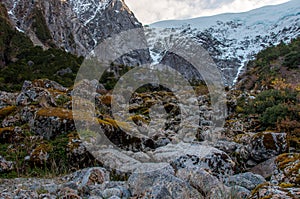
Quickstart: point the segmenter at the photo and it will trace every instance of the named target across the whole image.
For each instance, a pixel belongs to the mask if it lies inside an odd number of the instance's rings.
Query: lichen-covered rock
[[[75,190],[68,187],[66,187],[62,189],[58,192],[58,197],[64,199],[72,198],[73,199],[81,199],[83,198],[78,195],[78,190]]]
[[[243,187],[235,185],[236,186],[232,186],[230,192],[231,190],[231,192],[233,196],[237,196],[237,198],[244,199],[245,199],[250,195],[251,191]]]
[[[34,163],[42,165],[43,164],[48,161],[49,156],[49,152],[52,150],[52,146],[48,144],[43,143],[41,144],[40,144],[34,149],[33,150],[30,154],[30,161]]]
[[[87,193],[89,194],[89,198],[95,198],[99,197],[103,198],[118,197],[124,199],[130,198],[131,196],[131,194],[128,188],[127,182],[123,181],[107,181],[102,184],[97,185],[93,186],[89,186],[89,190],[91,190]]]
[[[151,156],[157,161],[162,162],[167,162],[171,163],[173,167],[177,169],[184,168],[205,168],[210,170],[216,176],[221,178],[224,176],[231,176],[234,172],[234,168],[235,164],[229,156],[224,152],[212,147],[198,144],[193,144],[181,142],[177,144],[169,144],[163,147],[156,149]]]
[[[133,196],[140,198],[151,198],[155,199],[162,198],[199,198],[203,198],[199,192],[186,182],[176,177],[172,173],[172,169],[164,168],[164,169],[151,172],[134,173],[130,176],[128,180],[129,188]]]
[[[0,92],[0,109],[5,108],[3,107],[15,105],[15,101],[17,97],[18,93],[12,93],[1,91]]]
[[[0,157],[0,173],[3,173],[11,171],[13,168],[13,162],[5,160],[1,155]]]
[[[66,187],[75,188],[83,188],[99,184],[103,184],[104,182],[109,181],[109,173],[106,169],[99,167],[91,167],[93,168],[88,168],[81,170],[78,171],[68,176],[65,177],[63,177],[69,181],[63,185]]]
[[[97,160],[107,168],[111,170],[116,170],[117,172],[120,176],[129,174],[133,172],[136,169],[141,166],[141,162],[129,156],[124,153],[114,149],[106,149],[104,150],[99,150],[95,152],[93,152],[93,154]]]
[[[287,134],[285,133],[261,132],[253,136],[251,140],[250,139],[251,156],[255,161],[260,162],[267,160],[273,157],[286,152],[288,151],[288,143]]]
[[[265,182],[267,181],[261,176],[256,174],[254,174],[250,172],[245,172],[247,173],[243,173],[235,175],[229,177],[226,183],[228,186],[232,186],[237,185],[245,188],[249,190],[253,190],[256,186]]]
[[[252,199],[270,198],[279,199],[295,199],[300,197],[300,188],[283,188],[279,186],[268,183],[264,183],[264,184],[259,185],[256,189],[252,191],[250,196],[247,198]]]
[[[42,136],[46,139],[49,139],[54,137],[57,135],[62,134],[66,134],[75,130],[75,125],[73,119],[73,115],[71,110],[59,108],[44,108],[46,109],[41,109],[36,112],[36,115],[34,121],[31,125],[31,131],[37,134]]]
[[[221,192],[225,194],[228,190],[228,189],[218,178],[214,176],[203,168],[193,168],[195,169],[187,168],[182,168],[177,171],[176,174],[177,177],[187,182],[205,196],[209,198],[210,197],[214,194],[213,192]]]
[[[279,185],[283,183],[288,184],[291,186],[295,186],[300,187],[300,154],[298,153],[291,153],[287,154],[283,154],[277,157],[276,156],[275,162],[276,168],[274,171],[274,173],[271,178],[271,182],[274,183],[279,184]]]
[[[45,79],[37,79],[39,80],[35,80],[32,82],[32,86],[34,87],[38,87],[43,88],[54,91],[67,92],[68,90],[68,89],[56,82],[51,80]]]
[[[52,95],[47,89],[40,87],[35,86],[32,82],[28,81],[25,81],[23,85],[21,93],[17,96],[16,103],[17,105],[26,106],[32,104],[38,104],[45,107],[52,106],[56,106],[56,104],[55,100]]]

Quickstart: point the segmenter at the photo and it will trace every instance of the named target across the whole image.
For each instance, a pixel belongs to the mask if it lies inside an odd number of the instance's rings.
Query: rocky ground
[[[108,138],[122,150],[107,147],[96,151],[90,150],[82,136],[92,132],[76,132],[72,110],[72,98],[74,94],[71,88],[66,88],[53,81],[45,80],[25,81],[21,92],[16,93],[0,92],[0,140],[1,144],[0,155],[0,172],[1,176],[0,191],[0,198],[155,198],[289,198],[300,198],[300,155],[298,150],[289,148],[289,134],[282,132],[256,132],[246,131],[245,126],[249,125],[238,119],[227,120],[224,128],[214,128],[210,119],[211,111],[208,96],[200,94],[197,100],[199,102],[201,119],[197,132],[193,134],[186,133],[183,137],[179,135],[180,111],[176,103],[176,98],[167,91],[160,90],[153,92],[136,93],[132,95],[129,109],[133,116],[129,119],[139,126],[138,132],[129,133],[121,127],[122,123],[113,119],[111,113],[111,94],[95,81],[84,81],[83,85],[95,87],[96,111],[92,118],[96,119]],[[159,102],[168,115],[167,119],[160,116],[154,119],[150,109]],[[147,134],[143,133],[149,123],[154,125]],[[237,102],[233,96],[229,101],[229,108]],[[166,123],[164,127],[159,126],[162,122]]]

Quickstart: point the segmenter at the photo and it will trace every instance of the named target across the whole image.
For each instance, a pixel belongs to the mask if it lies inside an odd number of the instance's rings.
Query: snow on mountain
[[[85,26],[86,25],[90,22],[96,17],[97,13],[103,12],[111,0],[70,0],[70,4],[72,5],[73,9],[73,11],[77,14],[78,18],[84,21]]]
[[[207,49],[220,69],[223,71],[225,82],[229,85],[234,84],[248,61],[254,58],[257,53],[268,46],[277,44],[282,41],[288,43],[293,38],[300,36],[300,5],[299,0],[292,0],[284,4],[273,6],[269,6],[242,13],[234,13],[215,15],[217,16],[194,18],[196,19],[163,21],[152,24],[146,29],[151,55],[155,64],[162,60],[167,49],[166,40],[170,37],[186,37],[193,38],[206,49]]]

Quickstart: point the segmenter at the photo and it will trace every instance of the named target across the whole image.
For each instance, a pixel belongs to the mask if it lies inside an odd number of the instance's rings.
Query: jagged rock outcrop
[[[5,1],[4,3],[8,10],[9,16],[15,27],[20,31],[29,36],[35,45],[39,45],[45,48],[52,47],[58,47],[77,55],[88,55],[100,42],[109,37],[124,31],[137,28],[142,28],[141,23],[137,20],[132,12],[128,8],[123,0],[101,0],[97,1],[91,0],[64,0],[42,1],[37,0],[31,1],[18,0],[14,1]],[[135,60],[133,64],[143,64],[150,61],[149,53],[147,49],[132,53],[131,58]]]

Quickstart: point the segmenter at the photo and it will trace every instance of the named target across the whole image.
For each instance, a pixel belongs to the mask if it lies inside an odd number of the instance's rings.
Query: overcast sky
[[[246,11],[266,5],[271,5],[283,3],[290,0],[124,0],[129,7],[135,14],[136,17],[144,24],[149,24],[158,21],[172,19],[184,19],[197,17],[202,16],[208,16],[228,12],[242,12]]]

